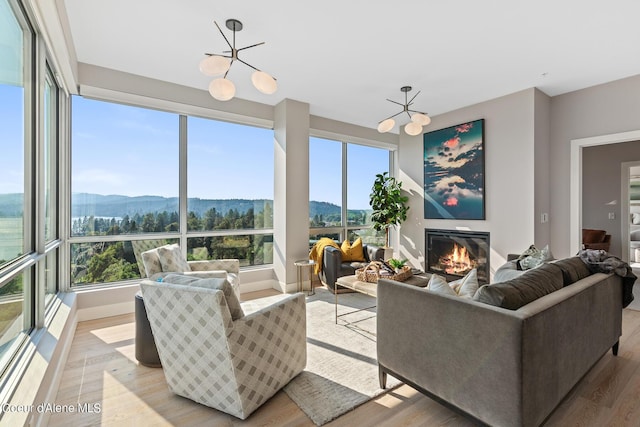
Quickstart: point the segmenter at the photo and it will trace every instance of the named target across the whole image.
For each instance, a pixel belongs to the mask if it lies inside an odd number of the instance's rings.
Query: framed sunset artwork
[[[424,215],[426,219],[454,219],[481,220],[485,219],[484,186],[484,118],[424,134]]]

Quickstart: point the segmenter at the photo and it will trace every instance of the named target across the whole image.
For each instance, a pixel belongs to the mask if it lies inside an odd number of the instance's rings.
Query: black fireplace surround
[[[427,272],[434,273],[445,277],[449,281],[458,279],[465,276],[473,268],[477,268],[478,280],[480,285],[488,283],[490,276],[489,263],[490,253],[489,232],[434,229],[425,229],[425,268]]]

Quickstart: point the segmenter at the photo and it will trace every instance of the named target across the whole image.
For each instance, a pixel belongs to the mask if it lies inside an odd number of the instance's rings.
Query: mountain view
[[[118,195],[102,195],[86,193],[75,193],[72,197],[72,217],[76,218],[85,216],[108,217],[119,217],[141,215],[148,213],[177,211],[178,203],[178,197],[142,196],[133,197]],[[210,199],[188,198],[188,210],[200,216],[213,207],[219,212],[226,212],[230,210],[234,210],[242,214],[257,206],[263,206],[272,200],[226,199]],[[23,194],[0,194],[0,217],[10,217],[21,216],[23,208]],[[310,201],[310,218],[319,217],[328,218],[340,216],[340,207],[332,203],[316,201]],[[349,210],[350,215],[362,215],[370,213],[370,210]]]

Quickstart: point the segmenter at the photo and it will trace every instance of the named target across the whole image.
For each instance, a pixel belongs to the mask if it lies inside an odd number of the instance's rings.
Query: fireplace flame
[[[454,246],[452,252],[441,257],[439,261],[445,272],[449,274],[458,274],[465,273],[476,267],[477,262],[472,261],[466,247],[454,243]]]

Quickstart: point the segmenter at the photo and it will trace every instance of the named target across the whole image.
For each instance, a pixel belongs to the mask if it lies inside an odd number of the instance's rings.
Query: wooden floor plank
[[[162,369],[144,367],[136,362],[134,345],[135,325],[134,315],[129,314],[79,323],[55,402],[59,404],[100,403],[102,411],[98,414],[52,414],[48,426],[202,426],[291,426],[310,427],[314,425],[289,397],[282,390],[244,421],[175,395],[168,390]],[[623,336],[621,340],[619,357],[606,354],[569,394],[546,422],[544,426],[637,426],[640,418],[640,311],[623,310]],[[328,424],[327,427],[366,426],[473,426],[474,424],[408,386],[403,385],[372,400]],[[244,300],[272,295],[275,291],[261,291],[242,296]]]

